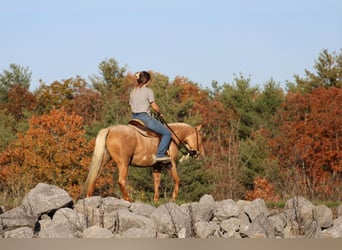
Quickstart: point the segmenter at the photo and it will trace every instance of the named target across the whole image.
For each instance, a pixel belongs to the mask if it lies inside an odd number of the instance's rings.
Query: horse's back
[[[106,142],[107,149],[112,157],[116,163],[124,161],[126,159],[130,159],[132,165],[145,167],[150,166],[154,164],[156,151],[158,146],[158,139],[154,137],[148,137],[144,136],[140,133],[134,127],[126,125],[116,125],[108,128],[109,130]]]

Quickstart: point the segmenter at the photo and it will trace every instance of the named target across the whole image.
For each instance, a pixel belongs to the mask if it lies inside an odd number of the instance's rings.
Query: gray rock
[[[114,238],[114,236],[109,230],[99,226],[95,225],[88,228],[83,231],[83,238]]]
[[[6,210],[4,206],[0,206],[0,215],[4,213]]]
[[[39,220],[39,225],[40,229],[39,231],[46,229],[48,227],[52,220],[49,218],[44,218],[46,219]]]
[[[121,237],[124,238],[156,238],[157,236],[157,234],[155,230],[144,229],[138,228],[130,228],[121,234]]]
[[[333,220],[332,210],[323,205],[314,206],[311,202],[301,197],[295,197],[287,201],[283,212],[278,209],[269,211],[262,199],[247,201],[241,200],[236,203],[231,199],[215,202],[211,195],[203,195],[199,201],[179,206],[171,201],[156,208],[150,205],[141,203],[132,203],[112,197],[102,198],[98,196],[86,198],[78,201],[73,208],[71,198],[62,190],[51,185],[39,184],[26,195],[23,204],[15,208],[0,214],[0,238],[151,238],[252,238],[342,238],[342,215]],[[342,206],[338,206],[336,214],[341,214]]]
[[[86,227],[86,220],[84,215],[72,209],[68,208],[62,208],[57,211],[53,217],[52,222],[52,223],[59,224],[63,224],[67,225],[68,224],[73,231],[83,232],[83,231]]]
[[[221,225],[221,230],[223,233],[224,234],[228,236],[228,238],[234,237],[236,232],[238,232],[240,229],[240,222],[241,222],[239,218],[232,217],[228,219],[221,222],[220,227]]]
[[[26,227],[22,227],[20,228],[19,228],[5,232],[4,237],[7,238],[32,238],[34,234],[32,228]]]
[[[211,195],[203,195],[199,201],[200,202],[195,202],[190,204],[191,207],[188,207],[188,210],[191,217],[192,215],[192,220],[195,222],[201,221],[205,221],[209,222],[213,216],[214,212],[216,209],[216,203]]]
[[[122,209],[118,211],[119,231],[119,233],[122,233],[126,231],[131,228],[137,228],[156,232],[156,226],[155,222],[151,219],[144,216],[135,214],[125,209]]]
[[[28,215],[35,216],[39,216],[44,213],[48,213],[71,204],[73,200],[69,194],[64,190],[55,186],[42,183],[38,183],[36,187],[28,192],[24,197],[22,205],[26,210]]]
[[[337,217],[342,217],[342,204],[338,206],[337,209]]]
[[[242,238],[248,237],[248,232],[250,225],[251,227],[251,223],[250,219],[246,213],[242,212],[241,212],[239,216],[240,223],[239,232]]]
[[[196,237],[201,238],[207,238],[214,233],[217,228],[216,227],[213,223],[208,222],[204,221],[199,221],[194,224],[194,228],[196,236]]]
[[[80,237],[80,236],[77,231],[75,231],[71,226],[70,228],[70,224],[58,224],[51,222],[48,226],[40,231],[38,235],[38,238],[76,238]]]
[[[254,200],[249,202],[247,201],[243,201],[239,200],[237,203],[237,204],[240,208],[240,214],[241,212],[246,213],[250,220],[250,222],[253,222],[257,216],[258,217],[261,214],[265,214],[263,215],[267,216],[269,215],[269,211],[265,204],[264,200],[260,198]]]
[[[189,238],[191,231],[191,220],[188,214],[185,213],[179,206],[172,202],[170,202],[156,208],[151,215],[151,219],[156,223],[158,233],[167,234],[170,238],[174,237],[178,237],[180,232],[184,233],[185,228],[185,236]]]
[[[341,239],[342,237],[342,216],[340,216],[334,220],[333,223],[334,224],[333,227],[320,231],[317,236],[318,238],[337,239]]]
[[[156,208],[148,204],[140,203],[132,203],[130,207],[129,206],[129,210],[138,215],[141,215],[149,218],[150,217],[152,213]]]
[[[125,200],[120,199],[113,197],[105,197],[107,198],[103,198],[101,204],[100,208],[102,208],[104,212],[109,213],[114,211],[118,211],[120,209],[126,209],[128,210],[131,205],[131,203]]]
[[[306,236],[304,237],[312,238],[316,236],[318,228],[316,220],[314,218],[314,212],[315,206],[311,202],[306,199],[302,197],[298,196],[293,198],[286,201],[284,209],[284,213],[286,216],[288,223],[286,228],[286,232],[285,236],[292,237],[301,237]]]
[[[75,207],[78,206],[80,209],[86,207],[99,208],[102,202],[102,198],[99,196],[91,196],[93,197],[88,197],[84,199],[81,199],[76,202]]]
[[[78,238],[82,237],[82,233],[86,227],[86,223],[85,216],[72,209],[68,208],[60,208],[54,215],[52,220],[48,222],[48,218],[41,228],[39,234],[39,238]]]
[[[271,216],[268,217],[268,218],[270,222],[273,227],[274,232],[275,236],[276,237],[283,238],[284,236],[284,229],[287,225],[287,221],[285,216],[284,213],[278,213],[280,214],[275,214]]]
[[[33,228],[35,224],[38,219],[37,216],[32,216],[27,214],[27,210],[22,206],[21,206],[14,208],[0,215],[0,219],[2,222],[2,226],[5,230],[9,229],[9,230],[21,227],[28,227]]]
[[[85,216],[87,228],[95,225],[100,226],[107,229],[112,232],[117,231],[118,215],[118,210],[122,209],[126,209],[128,212],[128,208],[131,204],[131,203],[112,197],[108,197],[103,199],[98,196],[93,197],[89,197],[81,200],[76,203],[74,209]]]
[[[216,209],[214,213],[214,215],[219,221],[223,221],[228,219],[232,217],[234,217],[238,218],[239,216],[239,208],[236,204],[232,199],[228,199],[226,200],[221,200],[223,201],[216,202]]]
[[[316,220],[318,225],[321,229],[325,229],[329,228],[333,226],[333,214],[331,209],[324,205],[318,205],[313,209],[314,217]]]
[[[251,226],[248,229],[247,234],[249,238],[275,238],[274,229],[267,217],[266,217],[264,213],[260,213],[252,222]]]

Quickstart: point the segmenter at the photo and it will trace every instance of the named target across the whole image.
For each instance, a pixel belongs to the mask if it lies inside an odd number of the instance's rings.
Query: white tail
[[[106,139],[109,130],[110,129],[107,128],[100,130],[96,138],[94,151],[88,175],[85,183],[85,187],[87,191],[87,197],[91,196],[93,191],[95,181],[97,176],[98,176],[102,163],[104,154],[106,149],[105,147]]]

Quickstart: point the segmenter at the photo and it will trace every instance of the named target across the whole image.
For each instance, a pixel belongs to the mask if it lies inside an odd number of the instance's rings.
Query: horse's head
[[[186,146],[188,149],[190,156],[191,156],[195,159],[201,159],[204,155],[204,149],[202,144],[202,140],[201,131],[202,125],[199,125],[195,127],[193,132],[188,136],[186,138],[184,142]]]

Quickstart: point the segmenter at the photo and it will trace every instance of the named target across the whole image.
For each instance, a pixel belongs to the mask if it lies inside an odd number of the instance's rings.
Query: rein
[[[199,151],[198,146],[199,148],[198,137],[198,133],[197,129],[195,129],[196,135],[197,145],[197,149],[190,149],[182,142],[174,131],[163,118],[159,116],[158,118],[173,134],[179,142],[178,147],[179,149],[183,155],[187,155],[187,154],[191,156],[191,157],[195,157],[199,155]]]

